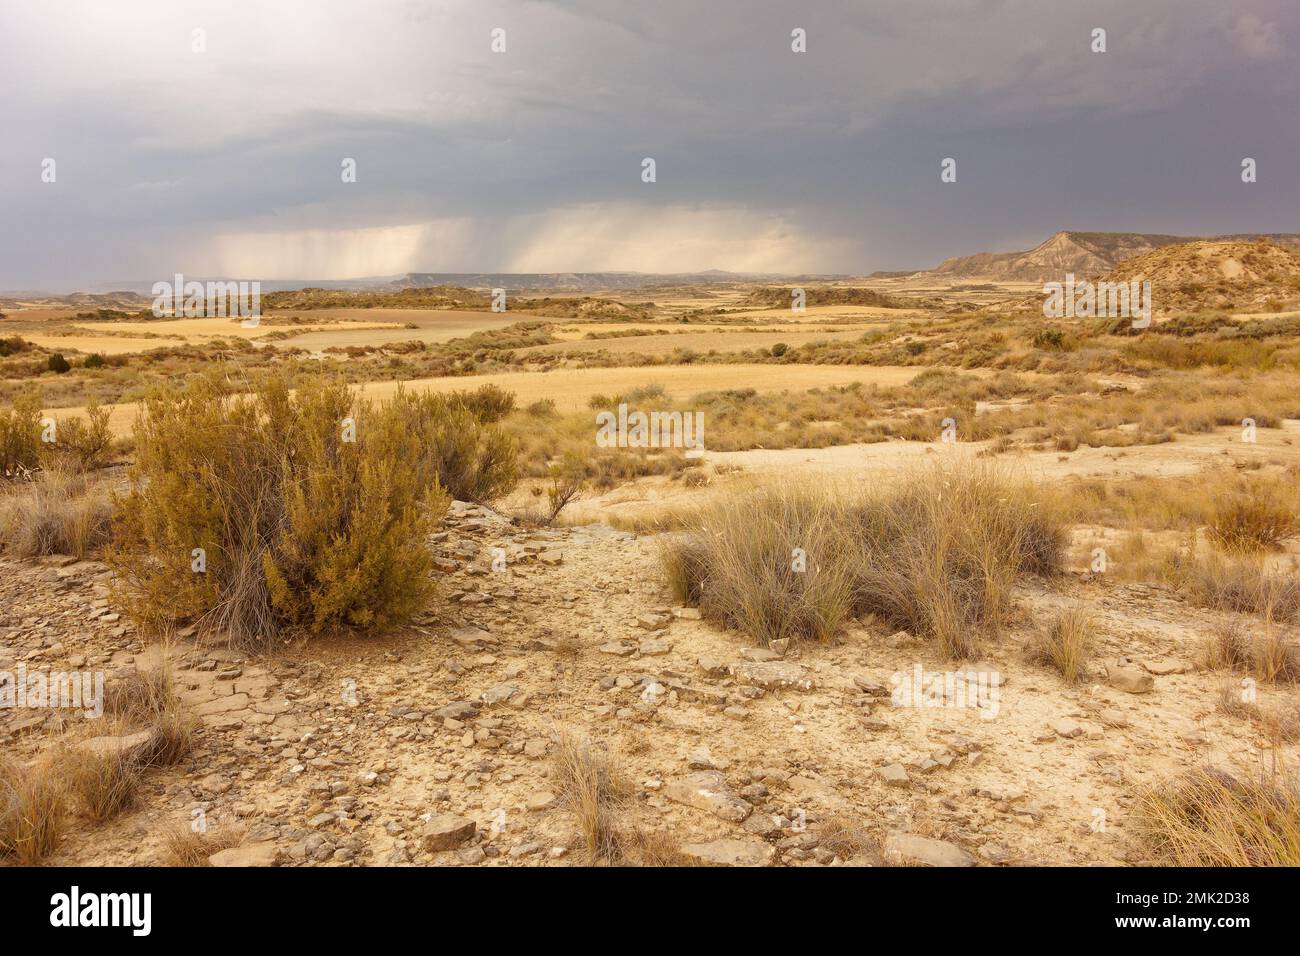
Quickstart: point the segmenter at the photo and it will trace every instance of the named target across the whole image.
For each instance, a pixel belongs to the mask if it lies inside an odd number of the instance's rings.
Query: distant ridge
[[[1300,234],[1243,234],[1209,237],[1190,237],[1153,234],[1060,231],[1033,249],[1021,252],[984,253],[947,259],[930,272],[934,274],[962,277],[985,277],[1002,280],[1031,281],[1059,280],[1067,272],[1082,277],[1099,276],[1111,271],[1122,261],[1170,245],[1199,241],[1237,241],[1248,242],[1265,239],[1287,248],[1300,250]]]

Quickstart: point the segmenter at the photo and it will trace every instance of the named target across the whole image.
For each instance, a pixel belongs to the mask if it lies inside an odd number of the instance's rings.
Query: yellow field
[[[358,391],[367,398],[378,399],[388,398],[401,386],[414,391],[446,392],[493,384],[516,394],[517,404],[524,405],[543,399],[553,400],[560,411],[583,410],[592,394],[618,394],[644,385],[661,384],[673,398],[686,398],[698,393],[726,389],[753,388],[761,392],[794,391],[856,383],[886,387],[903,385],[924,370],[911,367],[881,366],[786,366],[761,364],[757,365],[677,366],[634,368],[565,369],[548,372],[521,372],[419,379],[403,382],[376,382],[358,386]],[[134,402],[108,406],[111,426],[116,435],[129,434],[138,408]],[[57,417],[82,415],[84,407],[49,409]]]
[[[297,313],[291,311],[279,314],[292,315],[297,314],[309,319],[319,317],[343,321],[339,324],[311,327],[304,326],[304,334],[277,340],[277,345],[318,351],[332,347],[379,345],[408,341],[438,343],[484,331],[501,328],[529,319],[527,314],[514,312],[500,313],[460,310],[403,309],[349,309],[339,308]]]
[[[815,341],[852,341],[861,337],[867,327],[820,329],[798,328],[794,330],[754,331],[734,327],[708,331],[674,332],[600,339],[578,338],[555,344],[530,347],[518,350],[520,354],[564,353],[573,351],[590,352],[632,353],[647,355],[667,355],[678,349],[688,349],[702,353],[710,351],[730,352],[769,347],[781,341],[792,347]]]

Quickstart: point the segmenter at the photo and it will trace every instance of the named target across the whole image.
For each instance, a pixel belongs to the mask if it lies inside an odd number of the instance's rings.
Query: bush
[[[22,353],[30,350],[32,346],[19,336],[0,337],[0,358]],[[1,314],[0,318],[4,318]]]
[[[71,365],[61,353],[52,353],[47,360],[47,370],[60,374],[68,372],[71,368]]]
[[[1176,557],[1171,573],[1175,581],[1196,604],[1221,611],[1262,615],[1272,621],[1287,622],[1300,619],[1300,578],[1271,572],[1260,559],[1246,556],[1231,558],[1215,552],[1200,554],[1181,554]]]
[[[423,478],[427,481],[436,480],[455,499],[482,503],[506,495],[515,487],[518,479],[517,463],[518,447],[512,438],[496,427],[484,424],[460,402],[459,397],[425,393],[417,396],[400,389],[387,409],[409,432],[421,452],[419,457]]]
[[[452,401],[469,411],[481,424],[493,424],[499,422],[515,410],[515,395],[492,384],[486,384],[473,391],[454,392],[451,396]]]
[[[405,618],[430,596],[432,585],[427,535],[447,504],[421,430],[413,426],[410,397],[403,395],[380,407],[358,402],[342,382],[308,378],[291,396],[286,376],[267,381],[252,396],[227,397],[213,378],[198,378],[184,389],[155,392],[144,401],[135,431],[136,458],[130,491],[117,502],[109,560],[120,576],[123,598],[145,625],[166,628],[186,620],[245,644],[268,641],[285,630],[304,634],[339,627],[384,627]],[[475,433],[473,416],[458,408],[466,432]]]
[[[974,655],[980,635],[998,630],[1010,609],[1010,586],[1018,573],[1052,574],[1060,568],[1065,539],[1063,524],[1031,491],[985,465],[965,460],[954,465],[938,465],[904,477],[895,487],[864,497],[792,486],[757,490],[748,499],[707,510],[665,548],[662,564],[677,601],[698,604],[704,617],[744,630],[763,644],[782,638],[828,640],[850,616],[875,614],[895,626],[933,637],[950,656]]]
[[[773,343],[770,350],[773,357],[782,357],[788,352],[789,348],[788,344],[783,342]]]
[[[15,398],[11,409],[0,411],[0,479],[11,479],[23,477],[38,465],[40,437],[41,398],[37,392],[29,390],[21,393]]]
[[[1216,501],[1209,523],[1209,535],[1215,543],[1228,550],[1248,551],[1280,548],[1282,540],[1296,533],[1298,529],[1296,513],[1288,501],[1268,494],[1266,489],[1260,488],[1249,494],[1234,496]]]
[[[83,362],[83,367],[87,369],[95,369],[104,367],[106,364],[105,358],[99,353],[90,353]]]
[[[39,454],[42,465],[65,470],[86,471],[100,466],[112,449],[113,442],[109,425],[110,411],[91,400],[86,407],[85,417],[70,418],[57,422],[54,431],[55,442],[41,444]]]

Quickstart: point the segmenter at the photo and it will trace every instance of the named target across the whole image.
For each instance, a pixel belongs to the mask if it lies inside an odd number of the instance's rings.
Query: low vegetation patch
[[[1282,774],[1240,779],[1217,769],[1203,768],[1176,779],[1141,790],[1138,794],[1134,825],[1154,862],[1163,865],[1245,867],[1300,865],[1300,790],[1293,776]]]
[[[98,552],[108,542],[111,523],[111,508],[108,493],[83,476],[57,471],[47,471],[38,474],[32,482],[13,485],[6,491],[0,490],[0,543],[6,552],[16,557],[34,557],[53,554],[70,554],[82,559]]]
[[[144,624],[164,631],[187,620],[245,644],[263,643],[286,631],[305,634],[338,627],[381,628],[401,620],[426,603],[434,588],[427,537],[448,505],[447,490],[475,501],[508,488],[514,481],[514,445],[452,396],[398,394],[386,404],[361,402],[338,380],[307,379],[292,392],[285,376],[265,380],[253,394],[230,396],[213,377],[198,378],[183,389],[155,391],[143,404],[135,432],[136,459],[129,489],[117,502],[110,562],[121,577],[123,599]]]
[[[934,638],[948,655],[959,658],[975,654],[980,637],[999,631],[1011,607],[1011,585],[1020,573],[1051,574],[1060,568],[1065,540],[1064,524],[1030,487],[983,463],[963,459],[918,470],[886,489],[869,495],[792,487],[762,488],[742,500],[705,510],[666,547],[662,563],[677,600],[698,605],[704,617],[744,631],[763,644],[779,639],[829,640],[850,617],[873,614],[895,626]]]
[[[12,857],[20,864],[28,866],[41,862],[58,848],[62,834],[65,815],[63,788],[47,764],[27,766],[8,756],[0,757],[0,857]]]
[[[1074,684],[1085,678],[1095,627],[1095,619],[1083,608],[1070,608],[1057,613],[1031,637],[1027,650],[1029,658],[1032,662],[1055,669],[1067,684]]]

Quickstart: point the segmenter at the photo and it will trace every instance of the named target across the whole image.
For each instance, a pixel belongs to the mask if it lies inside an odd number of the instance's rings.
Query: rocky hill
[[[1020,252],[986,253],[950,258],[931,271],[941,275],[990,277],[1007,281],[1058,281],[1068,272],[1082,278],[1100,276],[1115,268],[1122,261],[1169,246],[1201,241],[1201,237],[1185,237],[1157,234],[1079,232],[1060,231],[1032,250]],[[1268,236],[1246,235],[1223,236],[1204,241],[1253,241],[1264,239],[1287,248],[1300,249],[1300,234],[1273,234]]]
[[[1252,310],[1285,307],[1300,298],[1300,252],[1265,240],[1243,241],[1215,241],[1190,242],[1162,247],[1124,261],[1106,275],[1104,280],[1120,282],[1151,281],[1153,306],[1157,312],[1216,309]]]

